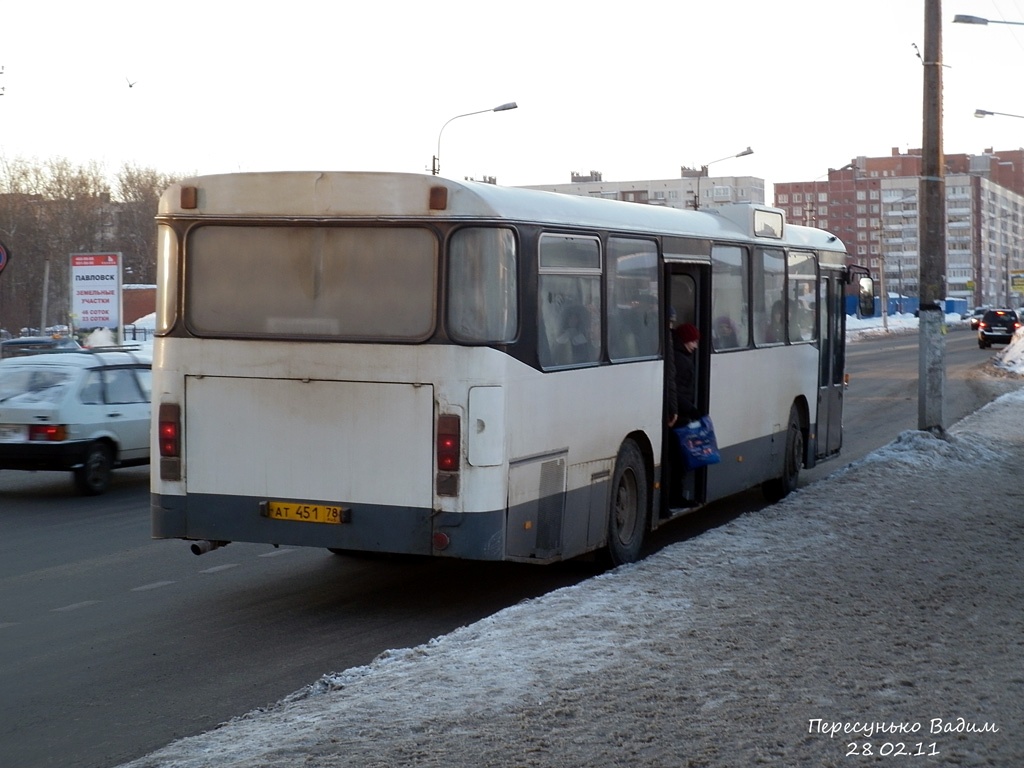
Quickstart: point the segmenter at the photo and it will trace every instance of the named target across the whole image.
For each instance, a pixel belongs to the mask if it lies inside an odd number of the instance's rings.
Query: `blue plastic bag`
[[[691,422],[674,430],[678,439],[685,462],[689,469],[696,469],[703,466],[719,463],[721,459],[719,454],[713,425],[710,417],[704,416],[699,420]]]

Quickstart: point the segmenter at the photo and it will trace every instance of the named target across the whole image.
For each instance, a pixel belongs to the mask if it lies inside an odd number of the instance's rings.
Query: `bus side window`
[[[712,336],[713,348],[717,351],[745,348],[749,345],[751,306],[749,295],[750,271],[750,258],[748,249],[736,246],[720,245],[712,248],[712,270],[713,274],[712,295]]]
[[[587,236],[543,235],[540,242],[538,288],[538,358],[542,368],[549,368],[598,363],[601,356],[601,258],[599,241],[594,237]]]
[[[661,334],[659,324],[659,280],[657,244],[651,241],[611,236],[608,241],[608,256],[606,273],[608,301],[607,318],[608,352],[613,362],[658,356]]]
[[[789,333],[790,341],[814,341],[817,337],[817,329],[815,323],[815,297],[814,293],[817,269],[816,259],[813,253],[793,251],[789,253],[787,275],[787,292],[789,311]]]
[[[538,347],[539,363],[545,368],[594,363],[600,359],[599,326],[598,282],[596,278],[546,275],[541,278],[542,297],[538,323],[539,342]],[[585,301],[587,293],[595,297],[588,305]],[[575,296],[584,294],[583,302]]]
[[[507,343],[515,338],[518,328],[516,242],[513,230],[506,228],[467,227],[454,233],[449,244],[448,301],[447,326],[452,336],[459,341],[471,343]]]

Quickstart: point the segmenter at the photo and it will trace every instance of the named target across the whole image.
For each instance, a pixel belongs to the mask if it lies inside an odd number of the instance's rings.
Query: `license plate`
[[[269,501],[261,505],[261,515],[274,519],[316,523],[337,524],[349,522],[349,509],[336,505],[315,504],[291,502]]]
[[[27,433],[27,429],[25,425],[14,425],[0,424],[0,442],[20,442],[26,440]]]

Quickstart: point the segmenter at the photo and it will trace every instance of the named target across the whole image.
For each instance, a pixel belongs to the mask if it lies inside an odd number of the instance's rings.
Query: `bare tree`
[[[0,326],[15,333],[23,327],[38,323],[42,293],[42,270],[37,266],[43,262],[43,227],[37,212],[43,199],[37,191],[38,169],[23,160],[8,161],[3,159],[0,165],[0,235],[10,252],[10,261],[0,278]]]
[[[116,177],[117,217],[118,237],[126,268],[131,270],[132,277],[129,282],[144,284],[156,284],[156,229],[155,220],[160,194],[176,180],[174,176],[160,173],[153,169],[124,164]]]
[[[69,255],[73,253],[88,253],[114,250],[115,245],[112,241],[111,202],[110,188],[98,164],[75,167],[66,158],[48,161],[40,180],[41,192],[45,201],[38,211],[44,223],[45,245],[44,258],[49,260],[49,270],[43,265],[44,273],[49,275],[49,284],[43,286],[48,296],[45,326],[70,324],[70,288]]]
[[[42,163],[20,159],[9,161],[0,156],[0,238],[13,256],[0,278],[0,327],[16,332],[22,328],[68,324],[70,307],[69,258],[71,253],[122,252],[127,282],[155,284],[156,226],[154,220],[160,193],[177,178],[151,169],[124,165],[115,178],[116,195],[97,163],[77,166],[62,157]],[[47,297],[47,317],[42,319],[44,293]],[[44,274],[50,274],[44,287]]]

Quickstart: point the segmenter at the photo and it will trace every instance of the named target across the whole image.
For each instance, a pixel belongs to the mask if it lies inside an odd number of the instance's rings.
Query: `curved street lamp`
[[[432,159],[432,175],[438,175],[440,168],[440,163],[439,159],[440,153],[441,136],[445,127],[454,120],[463,117],[490,112],[498,112],[512,110],[517,108],[517,102],[509,102],[493,108],[466,113],[454,116],[445,122],[438,134],[437,147],[437,152]]]
[[[995,115],[1012,117],[1024,119],[1024,115],[1021,115],[984,110],[982,109],[976,109],[973,115],[977,118],[982,118]]]
[[[971,15],[957,14],[952,21],[955,23],[961,23],[979,25],[997,24],[1018,25],[1024,25],[1024,22],[992,20],[985,18]]]
[[[700,210],[700,186],[701,178],[708,175],[708,167],[713,164],[729,159],[741,157],[753,154],[753,149],[749,146],[747,148],[738,153],[715,160],[701,166],[700,173],[697,178],[697,182],[694,200],[694,210]]]

